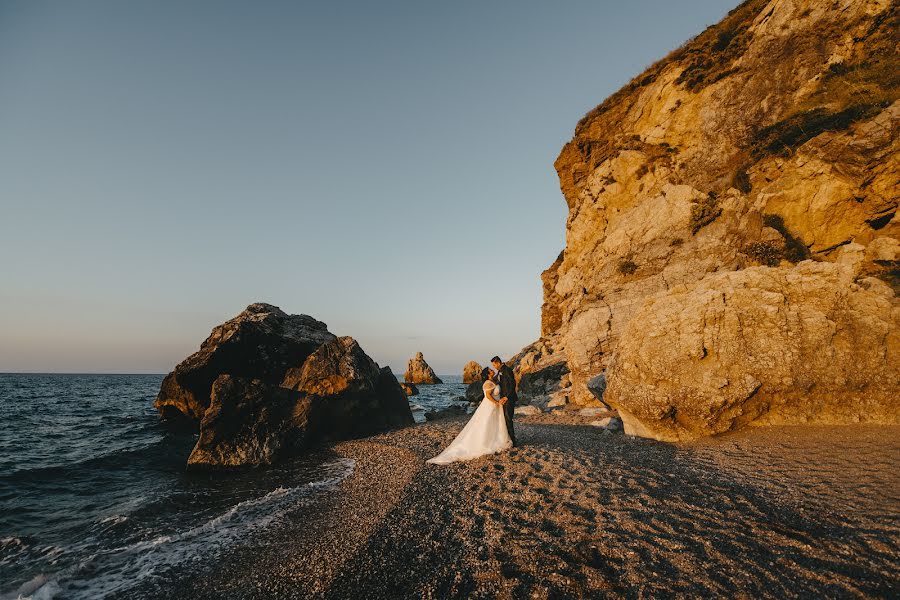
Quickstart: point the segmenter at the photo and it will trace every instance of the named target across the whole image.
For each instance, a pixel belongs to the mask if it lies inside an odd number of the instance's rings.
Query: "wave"
[[[53,465],[21,468],[0,476],[0,481],[16,482],[21,481],[32,483],[36,480],[45,480],[60,477],[71,477],[73,470],[91,468],[108,468],[130,463],[133,458],[147,459],[154,455],[151,451],[155,448],[159,448],[162,454],[172,454],[174,458],[183,460],[187,453],[182,448],[172,449],[165,434],[159,434],[153,439],[139,444],[116,448],[100,454],[78,460]]]
[[[61,589],[57,583],[50,580],[44,575],[38,575],[31,580],[23,584],[14,592],[8,595],[0,596],[0,600],[14,599],[21,600],[50,600],[56,597],[60,593]]]
[[[49,599],[62,592],[66,598],[104,598],[112,594],[120,594],[153,577],[157,577],[168,570],[200,561],[206,562],[250,534],[265,530],[279,521],[289,512],[309,502],[320,494],[335,487],[354,471],[356,463],[350,459],[343,459],[320,465],[326,477],[294,487],[279,487],[259,497],[242,501],[203,523],[181,532],[158,535],[127,545],[104,550],[93,549],[88,557],[76,564],[49,577],[39,576],[22,586],[11,595],[0,596],[0,600],[11,598]],[[115,515],[103,520],[110,521],[124,517]]]

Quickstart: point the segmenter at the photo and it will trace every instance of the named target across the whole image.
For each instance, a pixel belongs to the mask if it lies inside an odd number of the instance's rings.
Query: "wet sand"
[[[465,422],[462,417],[336,445],[322,453],[356,459],[356,471],[335,491],[292,515],[282,526],[231,551],[200,572],[177,577],[142,592],[176,598],[583,598],[727,597],[731,598],[860,597],[899,597],[900,588],[900,427],[882,426],[762,428],[691,444],[672,445],[600,431],[572,412],[515,419],[521,448],[449,467],[423,464],[450,442]]]

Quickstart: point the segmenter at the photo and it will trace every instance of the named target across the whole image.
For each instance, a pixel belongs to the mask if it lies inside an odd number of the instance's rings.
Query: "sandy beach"
[[[322,451],[323,458],[344,457],[356,461],[355,471],[337,489],[293,513],[282,526],[255,537],[199,572],[186,573],[141,591],[180,598],[621,598],[690,596],[747,597],[897,597],[900,549],[900,427],[886,426],[760,428],[692,444],[673,445],[601,432],[574,411],[516,418],[521,447],[501,454],[443,467],[424,464],[459,432],[465,420],[459,417],[335,445]]]

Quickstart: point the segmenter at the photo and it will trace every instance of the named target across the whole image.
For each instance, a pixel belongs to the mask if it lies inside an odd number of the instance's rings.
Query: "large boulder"
[[[352,337],[341,337],[322,346],[307,359],[301,368],[289,370],[281,385],[319,399],[315,404],[316,414],[316,425],[325,437],[338,439],[346,437],[365,435],[389,428],[410,425],[413,421],[406,395],[388,367],[381,369],[364,351]]]
[[[280,385],[226,375],[219,376],[212,385],[211,403],[200,423],[200,437],[188,461],[190,467],[248,466],[270,464],[285,454],[324,440],[346,439],[413,424],[413,418],[406,397],[389,368],[381,368],[364,352],[353,338],[342,337],[323,344],[298,367],[289,369]]]
[[[470,361],[464,365],[462,375],[464,384],[468,384],[481,381],[481,375],[482,367],[477,361]]]
[[[214,328],[199,350],[180,363],[163,381],[154,405],[165,420],[186,421],[196,425],[204,415],[210,404],[210,396],[213,383],[220,375],[225,374],[244,379],[256,379],[268,384],[278,384],[288,369],[301,364],[318,346],[336,338],[327,329],[325,324],[307,315],[289,315],[277,307],[262,302],[250,305],[236,317]]]
[[[404,376],[405,382],[416,384],[437,384],[444,383],[436,375],[432,369],[425,360],[422,352],[417,352],[414,358],[410,359],[407,369]]]
[[[295,416],[307,416],[313,398],[257,379],[253,380],[222,374],[213,382],[209,405],[200,423],[200,436],[188,459],[188,465],[192,467],[221,467],[271,464],[287,451],[300,445],[308,431],[305,423],[298,426]]]
[[[541,414],[543,411],[539,407],[531,405],[526,405],[522,406],[516,406],[514,410],[514,414],[518,416],[533,416]]]
[[[610,368],[605,400],[619,410],[627,433],[668,441],[686,440],[727,431],[749,424],[852,423],[900,423],[900,301],[889,286],[879,279],[857,276],[863,248],[849,244],[836,263],[805,261],[793,269],[758,267],[706,276],[698,285],[673,290],[645,300],[623,334]]]

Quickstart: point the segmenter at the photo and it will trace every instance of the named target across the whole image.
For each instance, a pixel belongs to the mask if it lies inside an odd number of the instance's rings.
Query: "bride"
[[[513,444],[507,430],[503,409],[499,399],[499,386],[492,381],[494,371],[487,366],[481,373],[483,384],[484,398],[464,428],[442,453],[426,462],[434,464],[447,464],[452,462],[472,459],[487,454],[495,453],[511,448]]]

